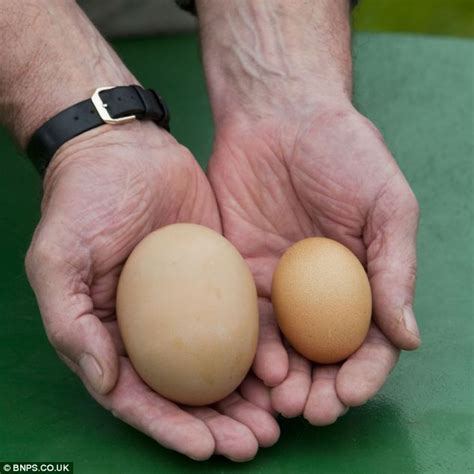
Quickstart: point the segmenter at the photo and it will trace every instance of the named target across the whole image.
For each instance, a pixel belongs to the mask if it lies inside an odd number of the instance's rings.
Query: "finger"
[[[272,406],[271,401],[270,392],[270,388],[263,384],[263,382],[251,373],[250,373],[242,383],[239,388],[240,393],[245,399],[257,407],[261,408],[269,413],[273,414],[275,413]]]
[[[215,405],[218,411],[240,422],[246,426],[251,430],[261,447],[267,447],[271,446],[277,442],[280,434],[279,426],[271,414],[264,410],[252,404],[243,398],[237,393],[233,393]]]
[[[107,322],[102,321],[102,323],[105,327],[109,333],[113,343],[116,351],[119,356],[123,356],[127,355],[126,351],[119,329],[118,324],[116,320],[106,321]]]
[[[113,415],[154,439],[163,446],[181,453],[195,460],[206,460],[214,453],[215,445],[214,438],[205,423],[180,408],[172,402],[162,397],[150,389],[138,376],[126,357],[120,357],[120,374],[117,384],[111,392],[105,395],[97,393],[89,383],[82,370],[76,364],[76,369],[90,393],[98,402],[111,411]]]
[[[337,374],[336,383],[336,389],[338,396],[342,403],[348,406],[358,406],[363,404],[377,393],[383,385],[387,377],[398,361],[400,350],[393,345],[375,325],[372,325],[370,329],[367,337],[363,344],[342,366]]]
[[[259,298],[260,320],[260,324],[258,346],[253,366],[253,370],[256,376],[260,378],[267,386],[275,386],[281,383],[287,375],[288,371],[288,357],[287,352],[283,346],[279,330],[273,311],[271,303],[267,299]]]
[[[416,236],[419,212],[417,202],[407,183],[403,181],[395,183],[391,188],[380,196],[369,218],[369,222],[364,237],[368,244],[367,257],[369,276],[373,293],[374,315],[377,324],[387,337],[399,348],[409,350],[416,349],[420,343],[420,337],[412,306],[414,295],[416,271]]]
[[[100,320],[92,313],[93,305],[87,293],[87,288],[77,268],[87,267],[87,262],[79,255],[71,257],[63,254],[60,248],[55,247],[53,237],[36,238],[29,250],[26,261],[26,267],[29,279],[36,296],[48,338],[55,349],[79,365],[96,392],[105,393],[111,390],[115,384],[118,376],[118,357],[111,336]]]
[[[254,458],[258,450],[258,442],[251,430],[243,424],[208,407],[190,407],[186,409],[190,414],[204,422],[209,430],[212,434],[215,441],[215,454],[220,454],[234,461],[247,461]]]
[[[289,347],[288,349],[289,359],[289,370],[288,375],[282,383],[272,389],[271,394],[272,405],[275,410],[286,417],[294,417],[302,415],[308,395],[311,383],[311,363],[306,359]]]
[[[332,424],[341,416],[347,412],[347,407],[342,403],[337,394],[336,389],[336,378],[340,367],[336,365],[322,365],[313,368],[313,378],[309,394],[304,411],[304,416],[312,425],[321,426]]]

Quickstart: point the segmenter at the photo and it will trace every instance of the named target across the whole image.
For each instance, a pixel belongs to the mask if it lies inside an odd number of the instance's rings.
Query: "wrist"
[[[253,2],[245,0],[232,0],[224,2],[217,0],[197,0],[199,14],[205,71],[215,119],[218,124],[230,115],[243,114],[258,119],[276,114],[289,115],[303,115],[323,104],[339,104],[350,102],[352,77],[350,43],[349,0],[337,0],[330,2],[316,0],[312,2],[272,0]]]
[[[0,73],[0,120],[10,131],[21,147],[25,147],[33,132],[50,118],[70,106],[90,97],[96,88],[101,86],[138,84],[136,80],[74,2],[69,2],[52,0],[44,7],[19,6],[12,2],[9,11],[9,25],[1,34],[7,38],[5,50],[9,50],[3,69]],[[17,28],[23,39],[22,49],[14,44],[8,48],[11,36],[6,30]],[[37,12],[33,22],[31,15]]]
[[[88,174],[103,175],[105,180],[112,167],[117,173],[121,170],[126,173],[133,169],[142,168],[144,173],[155,166],[169,164],[177,153],[176,151],[180,146],[173,136],[165,130],[149,120],[141,121],[135,120],[118,126],[108,124],[92,129],[65,142],[57,151],[47,167],[43,180],[43,185],[46,190],[60,176],[74,170]],[[160,160],[156,158],[162,154],[167,149],[167,160]],[[141,157],[137,161],[137,154]]]

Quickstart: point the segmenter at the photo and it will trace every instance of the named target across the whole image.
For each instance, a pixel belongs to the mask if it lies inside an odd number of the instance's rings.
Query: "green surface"
[[[272,448],[261,450],[253,462],[238,465],[219,457],[199,464],[158,446],[155,442],[114,418],[91,399],[74,375],[59,361],[47,342],[33,296],[23,272],[23,257],[39,214],[40,182],[29,163],[19,155],[4,133],[0,132],[0,241],[2,245],[2,275],[0,291],[0,460],[47,461],[75,461],[75,473],[176,473],[195,471],[205,473],[249,472],[262,473],[398,473],[468,473],[474,470],[472,437],[473,419],[473,298],[473,136],[473,43],[468,41],[430,39],[383,35],[359,35],[356,42],[356,103],[380,127],[420,201],[422,213],[419,241],[419,275],[416,308],[424,342],[419,352],[404,355],[380,394],[365,406],[352,410],[334,425],[324,428],[312,427],[303,420],[281,420],[282,439]],[[194,37],[155,39],[118,42],[119,52],[145,85],[159,88],[173,109],[173,129],[177,137],[196,153],[203,165],[211,147],[212,129]]]
[[[470,37],[474,37],[474,0],[360,0],[358,6],[354,12],[354,28],[359,31],[380,31],[413,32],[427,34],[435,34]]]

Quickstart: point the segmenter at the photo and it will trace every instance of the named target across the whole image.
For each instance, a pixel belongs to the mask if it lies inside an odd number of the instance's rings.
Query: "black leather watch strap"
[[[85,100],[66,109],[50,119],[34,133],[30,140],[26,150],[28,155],[41,175],[43,175],[51,159],[60,146],[69,140],[87,131],[106,123],[118,124],[137,119],[141,120],[146,119],[153,120],[160,126],[169,130],[169,112],[164,102],[156,92],[150,89],[146,90],[135,85],[110,88],[98,88],[91,99]]]

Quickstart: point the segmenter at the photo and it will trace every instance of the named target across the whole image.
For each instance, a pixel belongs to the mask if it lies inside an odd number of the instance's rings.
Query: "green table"
[[[0,461],[75,461],[75,473],[170,473],[177,472],[336,473],[473,473],[472,435],[473,419],[473,244],[473,140],[472,136],[473,86],[473,43],[468,41],[401,36],[365,34],[356,37],[356,103],[380,127],[420,201],[422,213],[419,241],[419,275],[416,308],[424,343],[418,352],[404,355],[380,394],[365,406],[352,410],[332,427],[314,428],[301,419],[281,420],[282,439],[272,448],[261,450],[254,461],[239,465],[218,457],[199,464],[160,447],[154,441],[122,423],[95,403],[72,373],[59,361],[44,335],[37,307],[23,271],[23,258],[39,214],[40,182],[31,165],[17,152],[5,133],[0,130],[0,241],[2,248],[2,277],[0,287]],[[190,35],[157,39],[128,40],[115,43],[120,53],[145,85],[159,88],[173,109],[173,130],[177,137],[194,151],[204,166],[211,147],[212,127],[198,55],[196,39]]]

